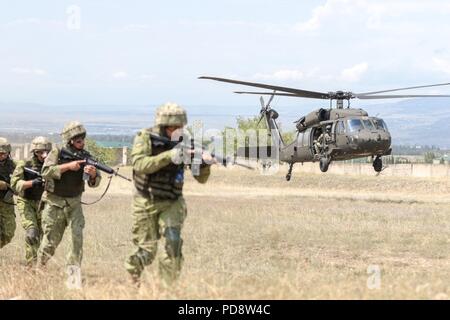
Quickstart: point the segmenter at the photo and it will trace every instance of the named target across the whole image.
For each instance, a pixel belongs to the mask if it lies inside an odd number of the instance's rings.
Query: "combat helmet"
[[[86,130],[82,124],[80,122],[76,121],[71,121],[65,125],[61,134],[62,139],[65,143],[69,143],[71,139],[72,139],[77,136],[84,135],[86,135]]]
[[[169,102],[157,108],[156,112],[155,123],[156,126],[183,126],[187,124],[187,118],[186,111],[182,107],[175,103],[171,103]]]
[[[0,152],[6,153],[10,153],[11,151],[11,146],[7,139],[5,138],[0,137]]]
[[[37,150],[43,150],[50,151],[52,147],[52,145],[50,141],[45,137],[41,136],[38,136],[33,139],[31,143],[31,152],[33,152]]]

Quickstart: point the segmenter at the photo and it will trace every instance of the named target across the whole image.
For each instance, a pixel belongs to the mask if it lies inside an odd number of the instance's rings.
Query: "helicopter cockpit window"
[[[337,126],[336,133],[339,134],[344,134],[345,132],[345,127],[343,121],[338,121]]]
[[[374,121],[377,129],[381,129],[387,131],[388,131],[388,129],[385,122],[381,119],[378,119],[374,120]]]
[[[375,126],[373,125],[372,121],[371,121],[368,119],[364,120],[363,121],[364,125],[366,129],[371,130],[375,130]]]
[[[349,132],[354,132],[363,129],[363,126],[361,121],[359,120],[361,119],[350,119],[352,120],[347,120],[347,125]]]

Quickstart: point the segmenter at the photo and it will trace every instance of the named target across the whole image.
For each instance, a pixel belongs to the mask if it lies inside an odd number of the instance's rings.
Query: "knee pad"
[[[35,228],[30,228],[26,231],[26,235],[25,240],[29,245],[35,245],[39,243],[39,231]]]
[[[142,266],[146,266],[150,264],[153,260],[154,258],[153,254],[152,254],[149,252],[140,248],[136,255],[139,261]]]
[[[165,240],[165,248],[167,253],[169,257],[173,258],[180,257],[181,255],[181,251],[183,240],[182,242],[181,235],[181,231],[179,227],[167,227],[165,230],[164,234]]]

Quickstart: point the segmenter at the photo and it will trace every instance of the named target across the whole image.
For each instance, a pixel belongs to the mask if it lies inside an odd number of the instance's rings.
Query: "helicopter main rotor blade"
[[[324,93],[305,90],[298,89],[287,87],[275,86],[266,84],[249,82],[237,80],[223,78],[204,76],[202,76],[197,79],[205,79],[217,81],[230,83],[243,85],[262,88],[286,92],[294,94],[299,97],[311,98],[320,99],[330,99],[330,95],[328,93]]]
[[[426,85],[418,86],[408,87],[393,89],[379,91],[367,92],[363,93],[359,93],[355,94],[356,96],[365,95],[369,95],[381,93],[392,92],[397,91],[414,89],[423,88],[433,87],[450,85],[450,83],[443,83],[439,84]]]
[[[401,98],[410,98],[429,97],[434,97],[432,98],[439,97],[450,97],[450,95],[355,95],[356,98],[361,99],[382,99]]]
[[[264,92],[252,92],[238,91],[234,91],[234,93],[241,94],[247,94],[264,95],[272,95],[283,96],[298,97],[303,97],[298,95],[289,93],[282,93]]]

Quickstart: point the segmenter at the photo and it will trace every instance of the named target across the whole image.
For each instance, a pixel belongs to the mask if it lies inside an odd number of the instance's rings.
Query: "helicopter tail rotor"
[[[260,99],[261,107],[260,113],[260,117],[257,123],[257,127],[258,127],[264,116],[264,114],[266,107],[265,102],[263,97],[261,95]]]
[[[268,102],[266,105],[263,96],[260,96],[260,103],[261,105],[260,116],[259,120],[257,124],[259,126],[260,123],[264,117],[266,112],[268,112],[271,110],[270,105],[275,95],[275,90],[270,97]]]

